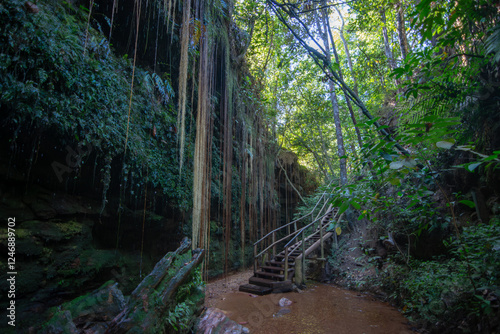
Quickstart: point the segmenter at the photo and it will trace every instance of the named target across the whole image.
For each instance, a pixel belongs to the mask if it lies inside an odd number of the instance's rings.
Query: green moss
[[[86,226],[80,223],[75,221],[63,222],[55,222],[33,221],[29,221],[22,224],[26,232],[39,238],[45,241],[58,241],[67,240],[71,239],[77,235],[82,234]]]
[[[53,333],[70,334],[77,333],[77,329],[72,320],[70,311],[65,311],[59,313],[42,326],[41,333]]]
[[[60,223],[56,223],[56,226],[64,236],[65,239],[69,239],[78,234],[79,234],[83,233],[84,225],[76,221],[67,221],[69,222]]]
[[[16,240],[21,240],[29,237],[30,235],[31,237],[31,232],[28,230],[24,228],[20,228],[22,229],[16,229]]]

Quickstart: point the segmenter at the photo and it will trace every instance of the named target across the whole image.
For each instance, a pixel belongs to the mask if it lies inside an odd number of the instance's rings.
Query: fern
[[[164,104],[168,103],[175,95],[173,88],[172,88],[168,74],[165,74],[165,79],[162,79],[159,75],[155,73],[150,73],[152,74],[147,74],[145,80],[147,87],[150,91],[154,91],[158,96],[161,103]]]
[[[470,97],[463,94],[457,94],[454,99],[449,96],[457,88],[454,88],[451,82],[448,87],[443,87],[442,90],[437,90],[435,93],[421,94],[416,98],[411,97],[399,103],[397,109],[397,113],[401,115],[400,125],[413,124],[421,123],[423,118],[427,116],[432,116],[447,117],[467,107],[470,103]]]
[[[486,54],[494,54],[493,61],[496,62],[500,61],[500,24],[497,24],[493,29],[493,33],[488,37],[485,43]]]

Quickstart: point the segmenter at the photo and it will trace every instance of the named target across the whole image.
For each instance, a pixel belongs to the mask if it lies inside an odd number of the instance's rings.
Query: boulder
[[[291,305],[292,303],[292,301],[284,297],[279,300],[279,306],[282,307],[286,307]]]
[[[195,333],[200,334],[223,334],[228,333],[232,334],[249,333],[249,329],[243,326],[228,318],[225,313],[221,310],[216,308],[209,308],[204,311],[200,317],[198,322],[195,328]]]

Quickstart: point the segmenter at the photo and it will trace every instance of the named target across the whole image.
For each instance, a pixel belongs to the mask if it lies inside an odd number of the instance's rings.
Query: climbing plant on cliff
[[[90,26],[88,33],[87,52],[83,53],[86,27],[86,18],[82,17],[69,5],[48,3],[38,5],[39,13],[28,13],[20,2],[10,1],[2,5],[2,53],[1,106],[5,116],[3,125],[13,130],[12,143],[20,141],[23,132],[37,133],[36,138],[43,136],[50,130],[64,138],[57,150],[64,151],[65,145],[81,147],[82,154],[80,161],[85,161],[90,153],[105,157],[110,165],[118,155],[123,153],[128,121],[128,101],[127,96],[131,96],[131,114],[128,135],[131,139],[128,146],[132,153],[129,157],[127,172],[129,181],[142,173],[143,163],[149,164],[149,169],[154,171],[150,178],[157,188],[176,199],[181,206],[188,207],[185,197],[189,192],[189,188],[178,182],[178,173],[171,169],[171,163],[177,160],[173,148],[164,149],[176,138],[171,128],[175,125],[172,105],[174,94],[169,76],[156,76],[139,68],[135,70],[135,84],[130,94],[132,67],[127,57],[118,58],[112,52],[106,39]],[[73,168],[57,169],[47,176],[57,183],[72,176]],[[55,17],[49,13],[54,7],[61,15]],[[141,185],[144,181],[140,176],[137,180]],[[133,183],[128,182],[129,192]],[[166,163],[167,168],[159,168]]]

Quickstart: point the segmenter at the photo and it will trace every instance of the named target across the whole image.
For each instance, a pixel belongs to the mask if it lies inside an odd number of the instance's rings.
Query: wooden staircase
[[[330,206],[326,212],[315,220],[302,228],[298,229],[277,241],[275,232],[297,221],[285,225],[271,232],[254,244],[254,276],[249,279],[249,284],[241,285],[238,290],[259,295],[263,295],[271,293],[282,293],[292,291],[292,280],[296,274],[295,270],[297,266],[303,270],[305,266],[297,261],[305,261],[308,255],[320,247],[324,258],[323,249],[323,242],[327,239],[331,237],[332,233],[326,231],[336,211]],[[258,245],[266,238],[272,236],[272,243],[266,248],[257,254]],[[276,253],[277,245],[289,239],[289,241],[282,248],[281,252]],[[260,259],[266,258],[266,254],[271,260],[258,261]],[[272,248],[272,253],[269,257],[268,253]]]

